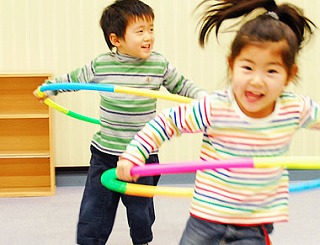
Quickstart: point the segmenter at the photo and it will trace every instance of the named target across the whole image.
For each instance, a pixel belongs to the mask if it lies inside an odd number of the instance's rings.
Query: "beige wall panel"
[[[108,51],[99,24],[100,15],[104,7],[113,1],[97,0],[9,0],[0,0],[0,72],[49,72],[57,75],[68,72],[75,68],[82,66],[101,53]],[[200,0],[146,0],[155,10],[156,18],[155,22],[156,42],[155,49],[165,55],[169,61],[175,65],[181,73],[190,78],[200,86],[205,88],[210,92],[227,84],[227,74],[226,57],[233,33],[220,35],[218,44],[213,34],[206,49],[200,49],[197,40],[197,14],[192,12]],[[87,166],[90,155],[89,148],[91,137],[99,127],[70,118],[58,112],[54,112],[54,132],[55,156],[56,166]],[[319,33],[318,29],[313,39],[299,57],[300,73],[301,79],[300,84],[292,89],[307,94],[316,100],[320,102],[320,85],[318,81],[318,70],[320,66],[320,56],[318,55],[320,47]],[[190,161],[198,158],[201,135],[184,135],[179,138],[166,143],[161,149],[160,157],[162,162]],[[56,97],[55,101],[69,109],[96,118],[98,114],[99,97],[97,92],[82,92],[63,94]],[[303,130],[295,136],[290,154],[297,155],[320,155],[320,138],[318,133],[314,133]],[[307,16],[320,26],[320,1],[314,0],[296,0],[290,1],[304,8]],[[175,103],[159,101],[159,110]]]

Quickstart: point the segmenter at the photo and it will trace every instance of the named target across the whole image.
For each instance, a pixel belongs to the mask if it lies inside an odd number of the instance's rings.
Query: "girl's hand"
[[[140,176],[131,176],[130,172],[132,167],[135,166],[132,162],[129,161],[124,159],[120,159],[117,163],[116,174],[118,179],[123,180],[121,181],[132,182],[132,181],[136,182],[139,177]]]

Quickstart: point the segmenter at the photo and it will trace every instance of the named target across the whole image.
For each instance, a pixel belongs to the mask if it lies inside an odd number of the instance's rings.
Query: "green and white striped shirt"
[[[69,73],[58,77],[53,81],[46,81],[49,83],[70,82],[107,84],[154,90],[159,90],[161,86],[165,87],[170,93],[178,94],[184,96],[197,99],[208,94],[204,91],[178,73],[175,67],[171,66],[167,60],[160,53],[152,52],[151,56],[147,59],[141,59],[117,53],[112,53],[102,54],[85,66]],[[101,92],[100,115],[101,129],[93,136],[92,145],[102,152],[114,155],[119,155],[126,149],[126,145],[131,141],[136,133],[150,120],[155,117],[157,99],[136,96],[136,95]],[[63,90],[54,92],[52,93],[64,92]]]

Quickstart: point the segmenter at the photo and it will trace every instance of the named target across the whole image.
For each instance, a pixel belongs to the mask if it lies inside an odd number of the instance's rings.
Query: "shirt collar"
[[[135,57],[128,55],[120,53],[117,51],[113,54],[115,54],[115,57],[118,61],[122,62],[139,63],[144,61],[144,59]]]

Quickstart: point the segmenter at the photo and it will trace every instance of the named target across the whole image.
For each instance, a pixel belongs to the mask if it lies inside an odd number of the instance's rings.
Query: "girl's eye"
[[[249,66],[244,65],[243,64],[242,69],[250,71],[253,69]]]
[[[268,73],[271,73],[274,74],[278,72],[274,69],[270,69],[269,71],[268,69]]]

